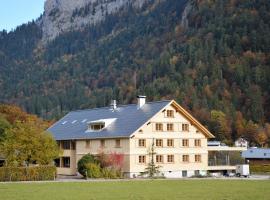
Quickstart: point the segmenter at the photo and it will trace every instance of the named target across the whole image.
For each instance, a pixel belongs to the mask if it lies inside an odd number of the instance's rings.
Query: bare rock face
[[[147,0],[46,0],[45,5],[45,11],[39,23],[42,27],[43,33],[43,41],[46,42],[52,40],[60,34],[72,30],[77,30],[81,28],[86,25],[95,24],[104,20],[107,15],[111,14],[116,13],[122,8],[126,6],[131,5],[137,8],[142,7]]]

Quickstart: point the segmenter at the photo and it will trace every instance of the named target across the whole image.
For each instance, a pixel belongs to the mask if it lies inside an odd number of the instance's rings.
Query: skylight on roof
[[[74,120],[73,122],[72,120],[72,124],[76,123],[77,121],[78,120]]]
[[[62,121],[62,125],[66,124],[67,122],[68,121],[64,121],[63,123]]]
[[[80,122],[84,123],[88,120],[86,119],[85,119]]]

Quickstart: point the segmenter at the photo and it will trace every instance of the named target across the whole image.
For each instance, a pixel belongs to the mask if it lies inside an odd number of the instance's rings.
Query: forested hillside
[[[133,103],[136,99],[136,94],[142,94],[147,95],[147,100],[174,99],[186,108],[214,133],[219,140],[229,143],[240,136],[244,136],[252,142],[263,146],[269,143],[270,137],[270,59],[270,0],[195,0],[191,1],[167,0],[157,1],[151,0],[140,9],[128,7],[115,14],[108,15],[104,21],[94,26],[85,27],[79,31],[71,31],[61,35],[51,42],[45,45],[41,42],[42,32],[38,24],[34,22],[24,25],[9,33],[0,32],[0,101],[6,103],[16,103],[29,112],[37,114],[45,118],[57,118],[70,110],[109,105],[110,99],[117,99],[120,104]]]

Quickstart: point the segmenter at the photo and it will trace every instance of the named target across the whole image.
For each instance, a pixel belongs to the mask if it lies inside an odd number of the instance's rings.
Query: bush
[[[113,168],[103,168],[102,171],[102,176],[103,178],[114,179],[121,178],[122,176],[122,175],[121,171]]]
[[[90,178],[100,178],[102,177],[101,168],[99,164],[93,163],[89,163],[85,165],[87,166],[86,167],[87,177]]]
[[[38,167],[1,167],[0,170],[0,181],[4,182],[9,181],[38,181],[53,180],[55,179],[56,171],[56,167],[54,166],[42,166]]]
[[[77,165],[78,171],[82,176],[86,177],[86,169],[87,171],[86,165],[91,163],[95,163],[97,164],[98,162],[93,155],[88,154],[84,156],[79,160]]]
[[[270,173],[270,164],[266,165],[250,165],[250,169],[251,173]]]
[[[111,161],[113,159],[108,159],[112,157],[115,158],[115,156],[109,156],[102,153],[96,158],[92,155],[88,154],[84,156],[79,160],[78,165],[77,164],[79,173],[85,177],[92,178],[106,178],[111,179],[122,178],[122,176],[121,169],[115,164],[116,163]],[[121,163],[118,160],[122,161],[120,160],[122,159],[114,159],[117,160],[116,164],[117,163]],[[117,154],[112,154],[115,155]]]

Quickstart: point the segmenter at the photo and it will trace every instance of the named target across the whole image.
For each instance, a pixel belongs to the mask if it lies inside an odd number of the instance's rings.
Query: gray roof
[[[52,133],[53,137],[57,140],[87,139],[104,138],[129,137],[138,129],[157,113],[162,109],[168,105],[172,101],[159,101],[157,102],[149,102],[144,105],[139,109],[137,108],[137,104],[123,105],[125,106],[118,106],[116,111],[114,111],[109,107],[98,108],[85,110],[73,111],[69,113],[61,119],[47,130]],[[103,119],[111,119],[116,117],[116,120],[107,127],[97,132],[87,132],[88,123],[92,121]]]
[[[242,152],[242,157],[245,158],[250,158],[265,159],[270,159],[270,149],[258,148],[250,148],[247,150]]]

